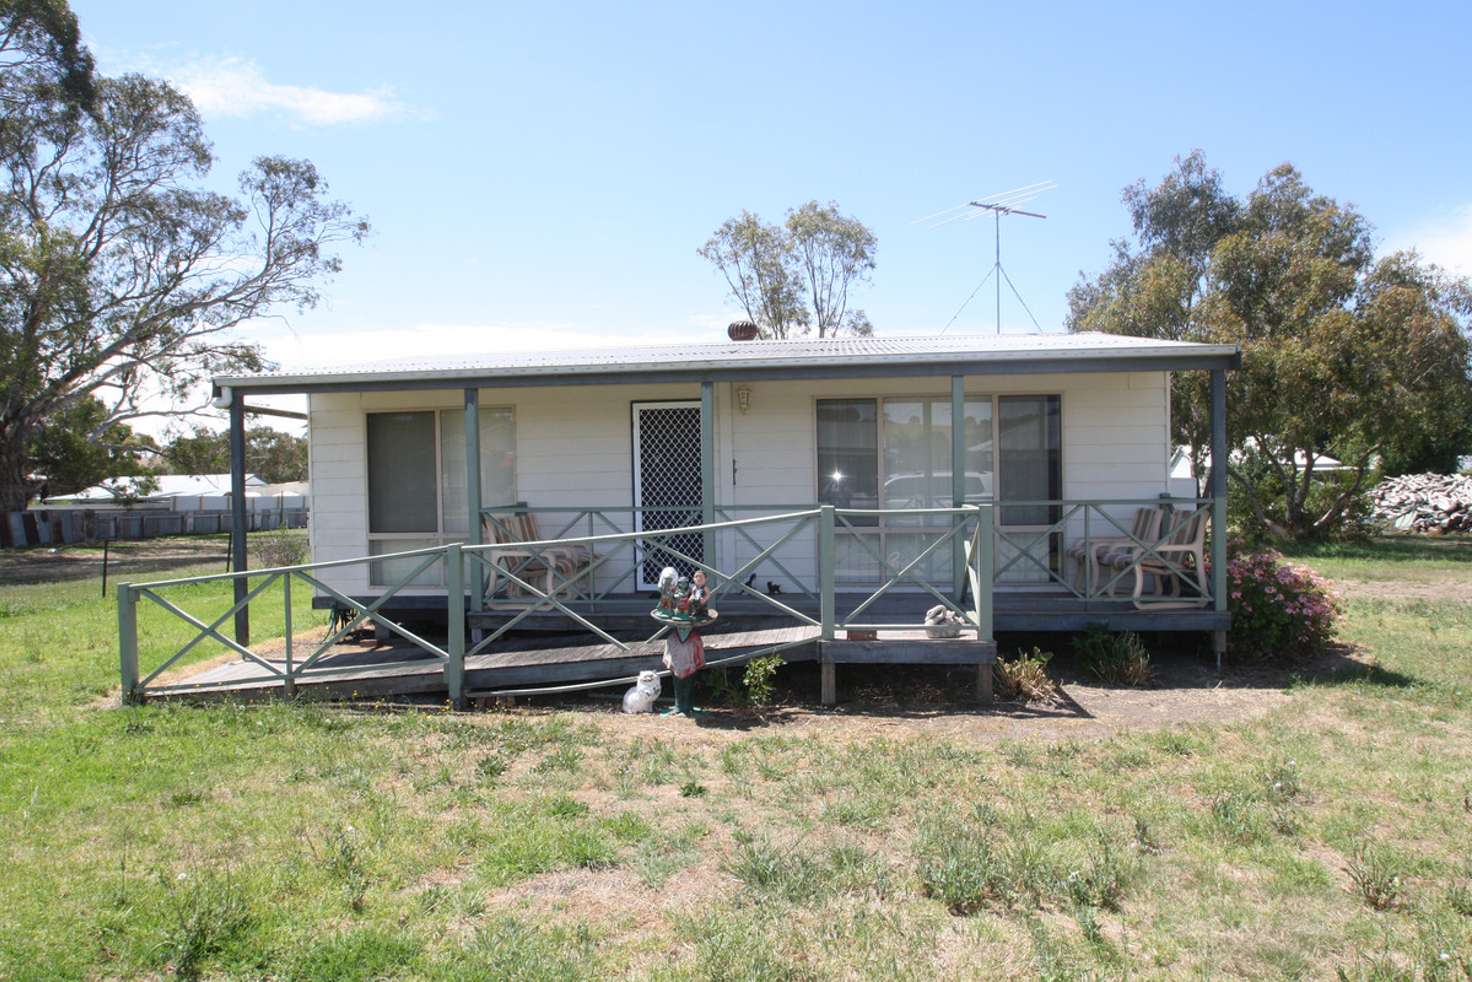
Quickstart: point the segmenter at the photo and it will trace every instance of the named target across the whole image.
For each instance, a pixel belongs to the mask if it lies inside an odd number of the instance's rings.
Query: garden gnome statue
[[[664,663],[674,677],[675,713],[686,717],[696,714],[693,702],[694,676],[704,664],[704,649],[699,629],[713,622],[718,617],[717,612],[709,608],[705,574],[698,570],[691,579],[679,576],[674,567],[665,567],[658,580],[660,597],[658,605],[650,614],[653,618],[671,629],[665,638]]]

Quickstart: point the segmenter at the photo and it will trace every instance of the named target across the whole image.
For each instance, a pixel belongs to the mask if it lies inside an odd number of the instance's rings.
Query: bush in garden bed
[[[999,655],[994,665],[994,673],[998,694],[1005,700],[1014,700],[1026,703],[1048,703],[1053,701],[1057,693],[1056,683],[1047,675],[1046,666],[1053,656],[1052,652],[1045,652],[1034,646],[1030,651],[1019,649],[1015,657],[1007,658]]]
[[[1273,550],[1246,550],[1237,548],[1228,562],[1227,581],[1232,622],[1229,641],[1233,656],[1250,662],[1309,657],[1331,641],[1341,606],[1325,581],[1307,568],[1289,563]]]
[[[1150,686],[1154,680],[1154,672],[1150,664],[1150,654],[1139,635],[1133,632],[1116,633],[1095,624],[1082,634],[1074,637],[1073,646],[1083,667],[1104,685],[1140,688]]]

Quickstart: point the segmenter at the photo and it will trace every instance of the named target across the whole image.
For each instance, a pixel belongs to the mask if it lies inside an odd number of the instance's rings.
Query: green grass
[[[1284,551],[1290,558],[1307,563],[1324,575],[1347,581],[1420,584],[1443,583],[1450,587],[1472,586],[1472,536],[1459,534],[1437,537],[1396,535],[1366,540],[1318,543],[1288,547]]]
[[[260,979],[658,978],[1259,977],[1463,978],[1472,965],[1472,604],[1453,599],[1349,594],[1342,636],[1362,657],[1294,677],[1285,703],[1249,721],[1052,740],[1017,719],[1007,740],[979,741],[950,726],[893,720],[866,729],[829,715],[797,730],[712,731],[585,710],[448,715],[434,709],[385,711],[284,704],[109,708],[104,699],[116,686],[115,612],[91,582],[0,586],[0,819],[7,831],[0,853],[0,978],[177,977]],[[1357,569],[1398,569],[1411,582],[1457,581],[1466,562],[1442,545],[1389,544],[1315,549],[1304,560],[1351,581]],[[151,615],[140,631],[146,664],[155,664],[190,635]],[[197,615],[223,611],[229,587],[202,585],[176,594]],[[280,629],[263,604],[252,617],[259,635]]]
[[[6,683],[0,690],[0,722],[5,730],[45,712],[70,715],[77,703],[104,696],[119,686],[115,592],[104,602],[97,581],[69,581],[57,583],[0,587],[0,664],[4,664]],[[144,676],[198,634],[197,629],[148,600],[138,600],[139,668]],[[160,589],[162,597],[208,623],[233,604],[231,581],[217,580]],[[279,583],[264,592],[251,608],[253,638],[280,637],[285,624]],[[311,593],[299,584],[293,584],[293,632],[300,632],[326,623],[323,612],[311,610]],[[226,647],[213,639],[199,643],[177,663],[178,668],[226,654]],[[146,579],[176,578],[219,574],[218,564],[169,569]],[[253,588],[261,580],[253,576],[247,580]]]

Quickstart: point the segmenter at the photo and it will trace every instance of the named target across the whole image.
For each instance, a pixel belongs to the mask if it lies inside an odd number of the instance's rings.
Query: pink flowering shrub
[[[1314,654],[1330,641],[1340,609],[1337,598],[1324,581],[1309,569],[1291,564],[1273,550],[1237,551],[1229,561],[1227,579],[1232,622],[1229,641],[1232,654],[1243,661],[1263,661],[1296,658]]]

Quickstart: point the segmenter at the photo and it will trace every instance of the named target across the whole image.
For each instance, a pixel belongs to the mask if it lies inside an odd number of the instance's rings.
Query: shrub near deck
[[[1281,705],[1252,720],[1079,739],[1032,709],[976,713],[761,713],[727,728],[621,716],[602,704],[498,714],[380,713],[312,706],[102,708],[97,696],[113,683],[115,652],[104,627],[113,611],[88,590],[12,586],[0,593],[0,664],[10,680],[0,730],[0,818],[9,832],[0,853],[0,977],[468,978],[743,977],[1247,976],[1460,977],[1472,957],[1472,876],[1465,847],[1472,829],[1472,604],[1348,597],[1341,634],[1363,652],[1338,675],[1307,665]],[[1420,559],[1387,557],[1417,576]]]

